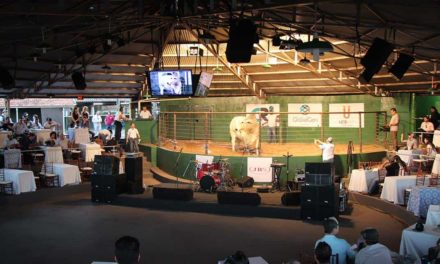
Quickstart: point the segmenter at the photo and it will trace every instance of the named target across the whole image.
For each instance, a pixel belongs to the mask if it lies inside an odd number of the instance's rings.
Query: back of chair
[[[0,181],[5,181],[5,175],[4,168],[1,168],[0,171]]]
[[[423,174],[417,174],[416,179],[416,186],[424,186],[425,180],[425,175]]]
[[[339,264],[339,255],[337,254],[333,254],[335,255],[331,255],[330,262],[332,264]]]
[[[45,163],[44,164],[42,170],[43,174],[53,174],[53,163],[51,162],[47,162]]]
[[[433,173],[432,172],[431,177],[429,180],[429,186],[433,186],[435,187],[439,185],[439,175],[435,173]]]

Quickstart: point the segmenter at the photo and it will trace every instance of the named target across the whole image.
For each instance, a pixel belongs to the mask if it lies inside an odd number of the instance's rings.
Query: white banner
[[[294,103],[290,103],[292,104],[288,104],[288,112],[296,112],[302,114],[288,114],[288,127],[321,127],[321,118],[322,118],[320,114],[308,114],[311,112],[322,112],[322,104],[318,103],[306,104],[307,103],[300,104]]]
[[[278,104],[247,104],[246,107],[246,112],[250,112],[259,113],[257,116],[257,120],[259,121],[261,117],[261,125],[262,127],[267,126],[268,122],[269,111],[270,112],[280,113],[280,105]],[[276,124],[277,128],[279,126],[279,122],[277,122]]]
[[[341,104],[329,104],[329,127],[357,128],[359,127],[359,112],[364,112],[364,103],[345,103]],[[364,128],[364,114],[361,114],[361,127]],[[330,114],[333,112],[341,112],[341,114]]]
[[[272,158],[258,158],[248,157],[247,162],[247,176],[251,177],[253,178],[255,182],[271,182],[272,180],[272,169],[270,165],[272,164]]]
[[[197,175],[198,171],[202,169],[202,164],[212,164],[214,159],[214,156],[201,155],[197,155],[196,154],[195,159],[197,162],[197,169],[196,173]]]

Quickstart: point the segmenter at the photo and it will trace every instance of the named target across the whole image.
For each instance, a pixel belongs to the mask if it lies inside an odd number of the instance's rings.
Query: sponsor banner
[[[261,126],[263,127],[268,125],[269,118],[271,114],[269,112],[279,113],[280,111],[280,105],[278,104],[247,104],[246,107],[246,112],[248,113],[252,112],[257,114],[257,120],[260,121],[261,119]],[[274,117],[272,120],[276,120],[276,125],[278,128],[279,124],[279,118]],[[276,114],[277,117],[280,114]]]
[[[358,112],[364,112],[364,103],[343,103],[341,104],[329,104],[329,127],[357,128],[359,127],[359,116]],[[361,127],[364,128],[364,114],[361,114]],[[342,114],[330,114],[333,112],[339,112]]]
[[[322,104],[318,103],[307,104],[305,103],[301,104],[295,103],[289,103],[288,106],[288,112],[302,113],[300,114],[288,114],[288,127],[321,127],[321,122],[322,116],[319,114],[308,114],[311,112],[322,112]]]
[[[255,182],[271,182],[272,180],[272,169],[270,166],[272,163],[272,158],[258,158],[248,157],[247,162],[247,176],[248,176],[253,178]]]

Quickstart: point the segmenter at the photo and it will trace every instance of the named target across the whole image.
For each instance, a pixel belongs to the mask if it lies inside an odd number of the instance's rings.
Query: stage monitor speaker
[[[251,177],[247,176],[240,179],[236,182],[239,187],[242,188],[250,188],[252,187],[254,183],[254,179]]]
[[[332,185],[333,183],[332,168],[332,163],[316,162],[308,162],[306,163],[305,164],[305,184],[308,185]]]
[[[144,192],[143,183],[143,158],[141,157],[126,157],[125,162],[125,172],[127,176],[127,192],[131,194],[139,194]]]
[[[238,192],[226,192],[222,191],[224,192],[219,192],[217,193],[218,203],[221,204],[228,204],[243,205],[258,206],[261,202],[261,198],[258,193]]]
[[[282,204],[286,206],[299,206],[301,203],[301,192],[297,191],[292,191],[294,192],[287,192],[282,195],[281,200]]]
[[[126,191],[126,178],[125,174],[109,175],[102,175],[92,174],[91,183],[91,198],[92,202],[103,203],[112,203],[117,197],[117,195]]]
[[[390,43],[384,40],[379,38],[375,38],[372,44],[366,54],[361,60],[361,64],[366,68],[360,77],[361,81],[369,82],[373,76],[375,74],[380,71],[381,68],[384,63],[395,47]]]
[[[175,200],[188,201],[192,200],[194,195],[192,187],[192,185],[186,184],[182,184],[162,183],[164,184],[157,185],[153,187],[153,198],[155,199],[170,200]]]
[[[396,61],[389,70],[390,73],[394,75],[398,80],[402,79],[404,75],[411,65],[415,59],[413,56],[407,54],[401,53],[400,53],[398,58]]]
[[[119,174],[119,165],[120,161],[117,157],[110,155],[95,155],[93,171],[97,174],[100,175],[115,175]]]
[[[3,89],[11,89],[15,86],[15,82],[14,79],[7,69],[0,67],[0,83]]]
[[[226,55],[228,62],[233,63],[246,63],[250,62],[252,54],[254,41],[257,34],[256,31],[256,27],[253,21],[246,19],[235,19],[230,22],[229,37],[226,49]]]
[[[84,90],[87,87],[85,79],[82,73],[78,71],[76,71],[72,73],[71,77],[76,89],[80,90]]]
[[[307,220],[322,220],[332,216],[338,216],[339,206],[339,190],[337,185],[330,185],[328,186],[303,186],[301,193],[301,218]]]

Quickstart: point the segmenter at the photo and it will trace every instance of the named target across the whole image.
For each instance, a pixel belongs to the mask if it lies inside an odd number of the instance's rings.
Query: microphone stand
[[[178,189],[179,182],[179,178],[177,174],[177,170],[179,165],[179,161],[182,153],[183,148],[180,149],[180,150],[177,158],[173,169],[175,173],[176,177],[176,186]]]
[[[287,154],[282,156],[286,157],[286,179],[287,185],[287,189],[290,193],[292,191],[291,187],[289,185],[289,163],[290,157],[294,156],[288,153],[290,152],[287,152]],[[292,183],[293,185],[293,182]]]

